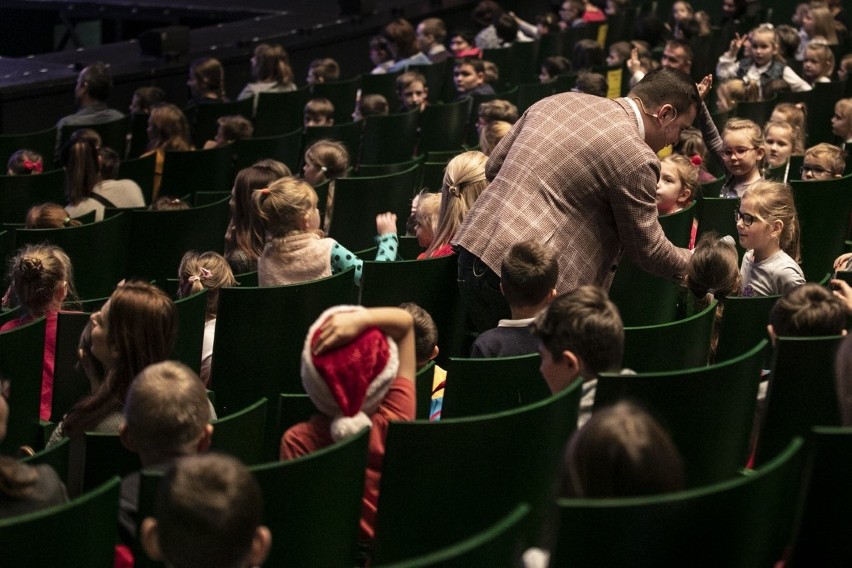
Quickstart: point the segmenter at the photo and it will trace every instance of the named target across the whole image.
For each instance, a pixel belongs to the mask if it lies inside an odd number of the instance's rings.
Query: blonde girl
[[[740,79],[731,79],[721,84],[717,91],[717,110],[721,112],[725,112],[733,110],[738,102],[747,102],[759,100],[759,89],[757,84],[744,81]]]
[[[723,143],[721,153],[722,160],[728,173],[727,179],[721,190],[721,196],[735,198],[741,197],[746,188],[762,178],[762,169],[765,156],[763,133],[758,125],[750,120],[734,118],[727,122],[721,135]]]
[[[10,261],[8,279],[11,284],[4,296],[2,304],[4,308],[21,307],[21,316],[0,326],[0,332],[8,331],[31,322],[41,317],[45,317],[45,331],[40,410],[40,420],[49,420],[51,415],[52,394],[56,341],[57,315],[67,301],[76,298],[72,264],[66,253],[58,246],[47,244],[37,244],[24,246]]]
[[[805,135],[807,115],[807,106],[803,103],[790,103],[786,102],[777,104],[774,108],[770,116],[770,121],[778,121],[790,123],[797,130],[797,148],[800,148],[799,153],[803,152],[805,147]]]
[[[739,207],[735,212],[740,245],[747,250],[743,258],[740,271],[743,279],[743,296],[779,295],[806,282],[800,266],[800,230],[793,195],[789,186],[780,182],[760,180],[749,187],[745,192]]]
[[[678,154],[670,154],[661,161],[660,177],[656,189],[656,199],[659,215],[667,215],[682,210],[692,202],[698,189],[698,169],[689,158]]]
[[[486,155],[477,151],[470,151],[461,154],[452,159],[448,164],[445,171],[441,193],[441,205],[437,230],[431,244],[425,252],[425,258],[433,258],[453,254],[451,241],[467,213],[472,207],[476,200],[488,184],[485,175],[485,165],[488,159]]]
[[[812,85],[816,83],[830,83],[835,64],[835,58],[831,49],[826,43],[813,41],[805,48],[802,69],[803,78]]]
[[[349,168],[350,158],[348,151],[344,145],[338,142],[330,140],[319,140],[313,144],[305,151],[303,173],[303,179],[312,186],[316,187],[328,180],[328,195],[325,210],[325,218],[322,226],[327,233],[330,229],[333,213],[335,182],[337,178],[346,176]]]
[[[852,142],[852,98],[846,98],[838,101],[835,105],[835,109],[831,121],[833,134],[838,137],[846,143]]]
[[[731,41],[729,50],[720,56],[717,65],[717,75],[720,80],[739,78],[759,85],[761,94],[765,85],[772,79],[782,79],[788,83],[794,92],[806,91],[811,90],[811,86],[785,64],[778,54],[779,48],[779,41],[775,29],[769,25],[761,25],[754,29],[746,36],[736,35]],[[747,42],[749,49],[749,54],[741,59],[737,60],[737,55]]]
[[[838,38],[834,19],[829,8],[824,5],[813,4],[806,9],[802,15],[802,23],[800,37],[800,45],[796,55],[796,59],[803,60],[805,51],[808,45],[812,42],[821,40],[828,45],[838,45]]]
[[[355,282],[359,284],[363,262],[351,252],[332,239],[324,237],[320,228],[320,217],[317,205],[318,198],[315,190],[303,180],[290,177],[277,180],[267,188],[254,191],[252,197],[254,211],[264,231],[266,244],[258,261],[258,278],[260,286],[269,286],[300,283],[329,276],[355,266]],[[376,261],[391,261],[395,259],[398,248],[398,238],[396,232],[396,214],[383,212],[376,217],[376,227],[379,234]]]
[[[798,129],[789,122],[769,120],[764,128],[764,143],[768,167],[777,168],[784,165],[789,166],[789,159],[792,154],[798,155],[802,154],[803,150]],[[789,172],[787,167],[782,181],[787,181]]]
[[[425,249],[431,245],[437,228],[441,204],[441,194],[437,193],[423,192],[418,196],[416,209],[414,215],[414,230],[419,246]],[[418,259],[426,258],[425,252],[419,255]]]
[[[207,289],[206,304],[206,317],[203,340],[201,365],[199,375],[206,388],[209,385],[219,293],[220,288],[238,286],[237,282],[227,261],[220,254],[210,251],[199,254],[195,251],[189,251],[182,258],[178,272],[179,283],[178,298],[184,298]]]
[[[512,123],[500,120],[486,123],[481,129],[479,136],[479,141],[480,149],[485,155],[489,156],[493,150],[502,139],[512,129]]]

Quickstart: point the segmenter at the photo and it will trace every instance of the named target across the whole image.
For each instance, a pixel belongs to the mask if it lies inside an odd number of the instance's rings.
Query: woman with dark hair
[[[287,92],[298,89],[293,80],[293,72],[289,62],[289,57],[285,49],[279,44],[260,43],[255,49],[251,61],[251,72],[254,82],[247,84],[237,98],[241,100],[252,97],[254,98],[254,109],[256,110],[259,92]]]
[[[191,139],[189,122],[184,114],[177,106],[167,103],[154,106],[151,110],[149,118],[147,132],[149,141],[147,150],[143,157],[155,153],[156,155],[154,188],[152,201],[157,200],[163,169],[165,151],[189,151],[194,149]]]

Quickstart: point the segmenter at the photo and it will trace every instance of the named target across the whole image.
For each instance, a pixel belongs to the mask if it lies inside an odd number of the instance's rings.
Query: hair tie
[[[23,164],[24,168],[31,172],[42,173],[43,169],[43,165],[41,161],[31,161],[24,159]]]
[[[262,195],[267,196],[270,194],[270,190],[267,186],[267,188],[260,189]]]
[[[71,218],[66,216],[63,220],[63,226],[67,226],[66,227],[70,224]]]
[[[702,165],[703,161],[701,157],[696,154],[690,157],[690,161],[695,167],[699,167]]]
[[[321,166],[320,169],[323,173],[327,173],[328,169],[326,166]]]
[[[201,278],[197,275],[192,275],[186,280],[189,282],[200,282]]]
[[[720,238],[720,242],[727,244],[731,246],[735,246],[735,242],[734,238],[730,235],[726,235]]]
[[[207,279],[211,277],[212,275],[211,271],[207,268],[201,267],[200,270],[202,279]]]
[[[448,192],[452,195],[456,197],[461,197],[461,194],[459,189],[457,185],[453,184],[449,186],[448,187]]]

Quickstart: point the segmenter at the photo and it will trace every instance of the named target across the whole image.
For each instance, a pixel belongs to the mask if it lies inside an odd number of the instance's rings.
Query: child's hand
[[[355,310],[347,312],[337,312],[330,316],[320,327],[316,342],[312,348],[312,352],[316,355],[346,344],[359,335],[366,328],[366,322],[364,318],[365,310]]]
[[[742,36],[738,33],[736,33],[734,38],[731,40],[730,47],[728,53],[728,57],[735,58],[740,50],[748,39],[747,35]]]
[[[707,74],[697,85],[698,91],[703,102],[707,94],[712,89],[713,78],[712,74]]]
[[[829,282],[834,289],[833,294],[842,300],[847,314],[852,315],[852,288],[845,280],[834,279]]]
[[[217,144],[215,140],[208,140],[203,144],[203,149],[212,149],[217,147]]]
[[[376,216],[376,224],[377,232],[379,235],[394,234],[397,232],[397,215],[391,212],[386,212]]]
[[[850,258],[852,258],[852,253],[845,253],[836,259],[833,265],[834,270],[844,270]]]
[[[631,74],[635,74],[637,71],[641,70],[641,63],[639,59],[637,47],[631,50],[631,57],[627,60],[626,64],[628,69]]]

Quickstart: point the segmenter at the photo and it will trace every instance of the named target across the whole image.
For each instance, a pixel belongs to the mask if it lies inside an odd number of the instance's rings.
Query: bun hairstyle
[[[76,298],[73,282],[73,271],[70,259],[62,249],[54,245],[44,243],[24,246],[9,262],[9,278],[11,285],[4,298],[3,307],[23,306],[31,316],[38,317],[60,309],[65,298]],[[65,286],[64,294],[56,293]]]
[[[718,233],[711,231],[702,235],[695,247],[687,269],[686,285],[696,298],[707,300],[707,303],[714,298],[719,299],[738,294],[741,286],[741,279],[738,264],[738,255],[733,238],[729,236],[721,237]],[[712,298],[706,297],[712,294]]]
[[[41,155],[31,150],[21,149],[12,154],[7,164],[8,175],[28,175],[39,174],[43,172],[43,159]]]
[[[302,180],[291,177],[280,179],[270,184],[268,188],[255,190],[252,195],[252,202],[256,216],[259,220],[267,238],[281,238],[293,232],[300,231],[299,219],[316,206],[318,198],[316,193],[310,185]]]

